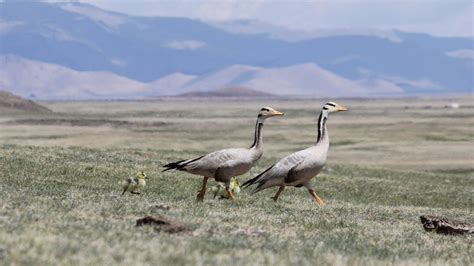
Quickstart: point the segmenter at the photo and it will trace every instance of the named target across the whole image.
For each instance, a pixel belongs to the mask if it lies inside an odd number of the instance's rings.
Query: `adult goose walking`
[[[224,183],[226,192],[231,200],[235,198],[229,187],[232,177],[238,176],[248,172],[263,154],[263,144],[262,129],[264,121],[270,117],[283,115],[284,114],[270,107],[264,107],[259,111],[256,123],[254,142],[250,148],[235,148],[216,151],[194,159],[184,160],[170,163],[164,166],[166,171],[173,169],[187,172],[193,174],[203,176],[203,182],[202,187],[197,196],[197,201],[202,201],[205,195],[207,182],[209,178],[214,178],[216,181]]]
[[[318,123],[318,133],[315,145],[303,150],[296,152],[285,157],[255,177],[242,184],[245,188],[256,183],[255,193],[270,187],[278,186],[279,188],[273,199],[276,203],[286,186],[306,187],[313,198],[314,198],[320,207],[324,205],[323,200],[317,196],[310,184],[310,180],[319,173],[325,164],[329,146],[329,138],[326,126],[326,122],[330,113],[342,111],[347,111],[347,109],[333,102],[328,102],[323,107],[319,116]]]

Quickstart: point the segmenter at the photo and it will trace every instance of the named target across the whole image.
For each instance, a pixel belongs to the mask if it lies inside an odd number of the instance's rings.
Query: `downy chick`
[[[140,194],[139,190],[140,188],[144,188],[146,185],[146,181],[147,177],[145,173],[143,171],[139,171],[136,176],[133,176],[129,177],[123,181],[122,182],[121,184],[123,189],[122,195],[123,195],[128,191],[133,194]]]

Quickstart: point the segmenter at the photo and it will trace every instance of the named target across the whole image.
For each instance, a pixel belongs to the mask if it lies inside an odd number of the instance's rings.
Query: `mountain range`
[[[294,31],[256,21],[237,21],[222,23],[198,21],[185,18],[161,17],[138,17],[103,10],[89,4],[77,3],[54,3],[6,1],[0,3],[1,12],[0,23],[0,89],[12,91],[22,96],[44,99],[70,99],[136,98],[172,95],[218,90],[226,87],[243,88],[278,95],[309,95],[321,97],[358,97],[472,93],[474,70],[474,38],[436,37],[420,33],[372,30],[328,30],[313,32]]]

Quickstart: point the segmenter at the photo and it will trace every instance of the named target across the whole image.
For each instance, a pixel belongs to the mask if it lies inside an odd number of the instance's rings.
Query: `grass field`
[[[44,104],[55,112],[48,114],[0,114],[0,264],[31,264],[40,265],[63,264],[113,265],[117,264],[198,265],[246,264],[297,265],[368,265],[391,264],[474,265],[474,236],[447,236],[424,232],[418,218],[423,214],[442,215],[474,223],[474,109],[472,97],[452,99],[342,100],[336,101],[349,108],[349,112],[330,116],[328,127],[332,145],[325,170],[313,180],[317,192],[328,204],[320,209],[304,189],[291,188],[282,193],[281,202],[276,205],[270,198],[276,191],[270,189],[254,195],[244,190],[235,202],[213,199],[209,194],[203,203],[196,203],[195,198],[201,179],[182,172],[161,172],[161,165],[174,160],[194,157],[213,150],[230,147],[246,147],[251,144],[256,113],[265,104],[285,112],[285,117],[268,119],[264,128],[264,156],[250,172],[238,179],[243,181],[258,173],[282,156],[310,145],[316,140],[316,118],[323,101],[178,101],[122,102],[48,102]],[[181,233],[171,234],[156,231],[151,227],[135,227],[135,220],[146,215],[162,215],[184,222],[190,230]],[[145,171],[150,178],[142,195],[121,194],[118,182],[139,170]],[[444,106],[454,101],[460,103],[463,108],[450,110]],[[159,205],[168,205],[170,210],[161,209]]]

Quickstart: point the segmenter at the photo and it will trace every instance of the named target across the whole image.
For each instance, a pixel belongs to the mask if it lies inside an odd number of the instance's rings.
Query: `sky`
[[[102,8],[132,15],[147,16],[162,16],[185,17],[211,21],[226,21],[240,19],[254,19],[292,29],[306,30],[329,29],[333,28],[344,29],[396,29],[415,32],[424,32],[440,36],[474,36],[474,0],[334,0],[321,1],[283,0],[169,0],[165,1],[149,0],[79,0],[80,2],[89,3]]]

